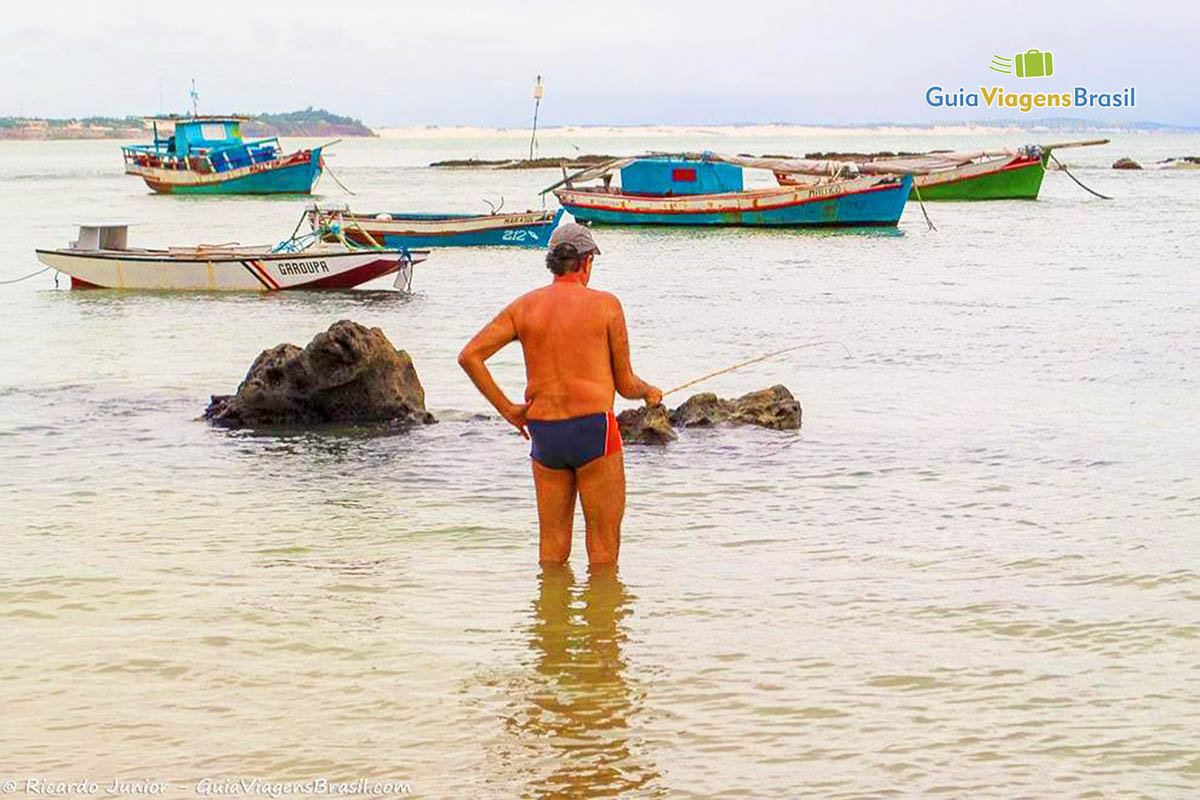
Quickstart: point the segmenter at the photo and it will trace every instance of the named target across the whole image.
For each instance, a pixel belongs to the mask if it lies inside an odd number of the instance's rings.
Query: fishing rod
[[[663,392],[664,397],[712,378],[734,371],[743,367],[769,359],[790,352],[806,348],[825,345],[837,345],[843,348],[846,354],[846,358],[852,358],[850,351],[842,342],[834,340],[821,341],[790,346],[782,349],[770,352],[704,375],[686,382]]]

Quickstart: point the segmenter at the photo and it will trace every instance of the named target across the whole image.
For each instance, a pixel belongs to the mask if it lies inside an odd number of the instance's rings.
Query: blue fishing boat
[[[314,206],[307,213],[310,225],[316,230],[321,228],[341,230],[347,238],[358,243],[388,247],[419,248],[479,246],[503,246],[533,248],[545,247],[563,213],[563,209],[512,213],[468,214],[408,213],[355,214],[343,208],[322,208]]]
[[[542,192],[553,192],[563,206],[579,221],[623,225],[822,227],[837,226],[896,226],[902,213],[912,184],[912,175],[864,176],[850,173],[845,162],[812,162],[802,165],[803,159],[762,159],[705,154],[649,155],[616,160],[571,175]],[[814,171],[808,181],[753,189],[744,187],[742,167],[778,171],[795,180],[805,166]],[[575,186],[579,182],[600,179],[602,184],[594,186]],[[619,172],[620,188],[613,186],[612,179]]]
[[[199,194],[309,194],[323,167],[322,150],[324,146],[284,154],[277,137],[246,142],[242,139],[241,124],[249,118],[234,116],[208,116],[176,117],[152,117],[153,141],[146,145],[122,146],[126,174],[139,175],[154,192],[162,193]]]

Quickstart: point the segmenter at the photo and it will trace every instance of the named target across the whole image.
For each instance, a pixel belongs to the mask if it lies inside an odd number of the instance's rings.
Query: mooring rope
[[[15,279],[0,281],[0,285],[11,284],[17,283],[23,281],[41,274],[53,268],[47,266],[37,271]]]
[[[349,194],[353,196],[357,196],[355,192],[351,190],[342,183],[334,173],[328,164],[324,164],[324,172],[327,172],[337,185]]]
[[[704,375],[689,381],[663,392],[664,397],[696,384],[741,368],[788,352],[811,347],[834,344],[840,346],[845,350],[847,359],[852,357],[849,350],[842,342],[834,340],[822,341],[795,345],[765,354]]]
[[[1049,154],[1050,159],[1053,160],[1060,170],[1067,174],[1076,184],[1090,193],[1102,199],[1109,200],[1114,198],[1106,196],[1086,186],[1069,171],[1054,155],[1052,151]]]
[[[913,174],[912,186],[922,212],[930,230],[935,231],[937,230],[927,212],[924,205],[919,191],[919,187],[917,183],[917,176]]]

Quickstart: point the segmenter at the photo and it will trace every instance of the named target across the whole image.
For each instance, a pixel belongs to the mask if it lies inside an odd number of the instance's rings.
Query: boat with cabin
[[[502,246],[532,248],[546,247],[552,232],[563,215],[563,209],[519,212],[506,214],[495,212],[487,214],[402,213],[354,214],[346,207],[322,207],[314,205],[307,210],[307,218],[313,229],[324,227],[330,232],[337,227],[346,237],[361,244],[376,244],[388,247],[428,248],[478,246]]]
[[[912,176],[861,176],[844,167],[833,166],[825,173],[784,185],[746,188],[742,168],[764,168],[752,159],[707,153],[651,154],[614,160],[570,175],[542,192],[553,192],[561,204],[580,222],[623,225],[658,225],[783,227],[896,226],[903,211],[911,186]],[[600,185],[576,186],[579,182],[600,180]],[[619,189],[611,180],[619,174]]]
[[[235,291],[326,290],[348,289],[390,274],[396,274],[395,288],[407,289],[411,283],[413,265],[426,259],[430,251],[363,247],[343,239],[332,242],[323,241],[319,235],[310,234],[269,246],[242,246],[236,243],[204,244],[163,249],[129,248],[127,224],[80,225],[79,238],[64,249],[36,249],[39,262],[70,276],[72,289],[118,289],[184,291]]]
[[[154,192],[188,194],[309,194],[323,168],[322,151],[329,144],[284,154],[277,136],[247,142],[242,138],[241,125],[250,118],[231,115],[185,117],[167,116],[147,118],[152,127],[153,139],[150,144],[122,146],[126,174],[140,176]]]

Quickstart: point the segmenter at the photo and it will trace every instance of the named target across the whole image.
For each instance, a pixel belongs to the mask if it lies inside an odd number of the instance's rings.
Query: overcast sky
[[[529,125],[533,77],[541,72],[546,85],[540,124],[726,123],[743,122],[839,123],[1013,118],[1012,109],[931,109],[924,100],[929,85],[951,89],[998,85],[1014,91],[1069,91],[1078,84],[1103,92],[1137,86],[1136,109],[1071,111],[1070,116],[1200,125],[1200,69],[1195,62],[1200,6],[1190,2],[998,2],[985,14],[983,4],[912,0],[900,3],[806,2],[539,2],[392,2],[239,0],[231,3],[128,2],[48,2],[6,2],[0,44],[0,115],[42,116],[135,115],[186,109],[189,79],[197,78],[201,112],[278,111],[314,106],[360,118],[369,125]],[[1010,57],[1032,48],[1053,52],[1055,73],[1051,78],[1022,80],[987,70],[992,54]]]

